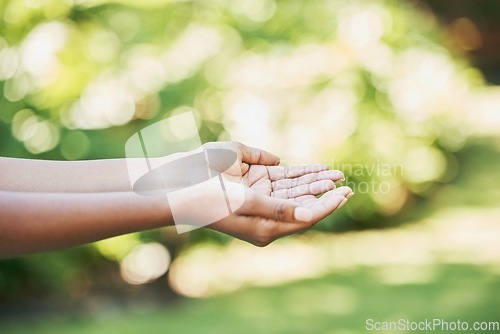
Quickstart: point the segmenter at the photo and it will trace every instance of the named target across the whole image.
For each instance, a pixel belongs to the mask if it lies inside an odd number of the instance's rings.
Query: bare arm
[[[6,158],[0,157],[0,190],[26,192],[105,192],[109,191],[120,192],[124,192],[131,191],[131,186],[128,175],[127,166],[125,159],[92,160],[84,161],[54,161]]]
[[[59,249],[75,246],[122,234],[156,228],[172,224],[172,216],[166,198],[158,197],[146,197],[137,195],[131,192],[121,193],[75,194],[0,192],[0,258],[21,255],[36,252]]]
[[[173,224],[172,210],[165,196],[145,197],[132,192],[125,160],[105,160],[74,162],[61,162],[0,158],[0,258],[71,247],[122,234],[166,226]],[[241,165],[242,179],[232,187],[244,187],[245,199],[241,208],[209,226],[213,229],[262,246],[280,237],[307,229],[343,205],[353,193],[349,187],[335,188],[335,183],[344,177],[339,171],[329,171],[326,166],[319,165],[280,167],[278,158],[270,153],[237,143],[226,143],[210,143],[209,147],[234,149],[237,154]],[[183,211],[188,216],[206,214],[200,208],[203,203],[210,207],[211,201],[221,190],[211,193],[209,186],[205,191],[188,193],[183,201],[185,207]]]
[[[174,224],[172,214],[166,197],[144,197],[131,192],[123,193],[98,193],[88,194],[0,192],[0,258],[18,256],[38,252],[67,248],[123,234],[162,227]],[[349,187],[341,187],[326,192],[320,199],[316,198],[314,189],[294,199],[273,198],[248,189],[245,204],[236,212],[208,226],[210,228],[231,235],[259,246],[264,246],[278,238],[310,228],[326,216],[342,206],[353,193]]]
[[[0,157],[0,191],[31,192],[85,193],[114,192],[127,192],[132,191],[130,175],[142,175],[144,172],[145,160],[135,158],[75,161],[60,161],[10,158]],[[207,147],[217,147],[229,148],[239,152],[239,157],[244,163],[259,164],[277,164],[280,159],[269,153],[234,142],[226,142],[224,143],[207,143]],[[177,159],[188,153],[183,152],[162,157],[150,158],[151,163],[158,166]]]

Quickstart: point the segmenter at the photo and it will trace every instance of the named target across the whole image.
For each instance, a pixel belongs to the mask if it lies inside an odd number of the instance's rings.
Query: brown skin
[[[172,213],[165,198],[140,196],[132,192],[125,161],[121,159],[68,162],[0,158],[0,238],[0,258],[19,256],[31,253],[71,247],[122,234],[173,225]],[[237,153],[241,167],[239,183],[245,187],[245,201],[242,207],[234,213],[206,227],[249,242],[258,246],[264,246],[280,237],[298,232],[312,226],[341,206],[353,193],[349,187],[335,188],[335,183],[344,177],[339,171],[328,171],[327,166],[319,165],[279,167],[279,158],[267,152],[235,142],[204,144],[210,148],[224,148],[233,150]],[[305,215],[297,215],[299,206]]]

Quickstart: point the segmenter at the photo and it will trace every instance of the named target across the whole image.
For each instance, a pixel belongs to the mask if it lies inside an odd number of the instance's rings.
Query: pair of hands
[[[241,171],[239,183],[245,187],[245,199],[242,206],[236,211],[224,218],[207,226],[212,229],[246,241],[258,246],[265,246],[281,237],[299,232],[311,227],[330,214],[344,205],[354,193],[348,186],[336,188],[335,183],[345,180],[342,172],[335,170],[329,170],[326,165],[278,166],[280,161],[277,156],[259,149],[250,147],[237,142],[222,142],[204,144],[206,149],[228,149],[236,152]]]
[[[181,217],[192,217],[194,222],[214,222],[207,227],[233,236],[259,246],[264,246],[278,238],[307,229],[344,204],[353,193],[349,187],[335,188],[335,182],[343,180],[342,172],[329,170],[326,166],[316,165],[280,167],[278,157],[264,151],[234,142],[206,143],[203,149],[230,150],[233,164],[224,177],[226,189],[238,189],[221,197],[221,184],[214,182],[199,182],[191,187],[180,187],[183,195],[166,200],[164,196],[138,196],[131,191],[129,174],[124,169],[124,161],[119,159],[70,162],[0,158],[0,258],[71,247],[126,233],[155,228],[176,222],[174,212],[181,212]],[[195,165],[180,165],[180,173],[171,175],[173,181]],[[160,162],[169,162],[179,158],[170,156]],[[237,203],[226,207],[224,200]],[[213,219],[199,219],[207,216]]]

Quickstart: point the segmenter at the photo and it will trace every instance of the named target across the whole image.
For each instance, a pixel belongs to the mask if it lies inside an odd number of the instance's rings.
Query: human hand
[[[230,149],[237,153],[240,171],[229,170],[225,178],[235,181],[234,187],[244,186],[245,199],[242,206],[232,214],[212,224],[207,227],[249,242],[258,246],[265,246],[278,238],[308,229],[346,203],[349,198],[354,194],[349,187],[335,188],[335,183],[343,180],[344,176],[340,171],[328,169],[326,165],[291,166],[287,167],[278,166],[279,158],[267,152],[235,142],[205,143],[207,149]]]

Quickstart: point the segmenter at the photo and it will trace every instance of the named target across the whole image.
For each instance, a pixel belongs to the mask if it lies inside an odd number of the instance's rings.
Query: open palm
[[[347,187],[341,187],[336,189],[335,183],[345,180],[343,173],[337,170],[330,170],[326,165],[314,164],[313,165],[277,166],[249,165],[247,170],[243,175],[241,182],[246,186],[257,193],[267,196],[291,201],[295,202],[298,206],[310,209],[312,211],[314,223],[320,220],[332,212],[328,200],[332,197],[337,197],[340,201],[337,206],[342,205],[346,198],[352,197],[352,190]],[[327,195],[323,199],[317,195]]]
[[[234,142],[228,143],[213,143],[217,149],[229,148],[237,152],[241,169],[234,174],[240,174],[226,177],[245,186],[246,192],[245,202],[241,208],[229,216],[209,226],[211,228],[247,241],[259,246],[264,246],[280,237],[298,232],[308,228],[315,224],[344,204],[353,194],[352,190],[348,187],[335,188],[335,183],[343,180],[344,176],[340,171],[328,169],[327,165],[277,166],[279,159],[272,154]]]

